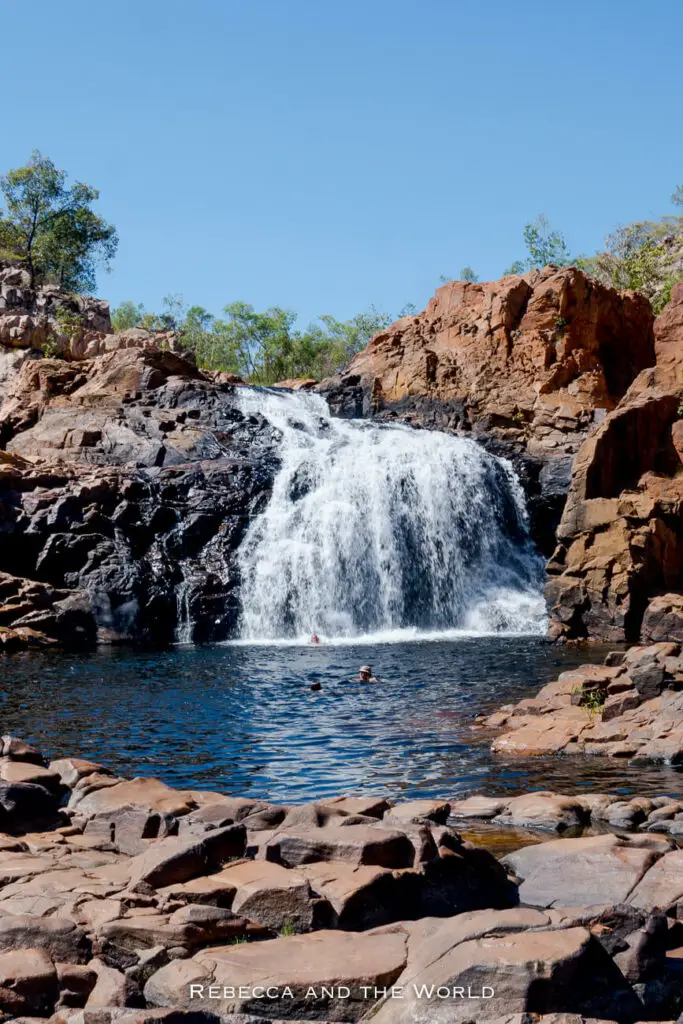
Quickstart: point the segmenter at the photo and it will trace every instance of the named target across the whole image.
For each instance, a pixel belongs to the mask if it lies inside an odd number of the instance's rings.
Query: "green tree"
[[[236,373],[254,383],[269,384],[287,378],[304,376],[325,377],[341,369],[356,353],[366,346],[371,337],[390,323],[393,318],[372,308],[343,322],[330,315],[324,315],[304,330],[296,328],[296,313],[275,305],[260,313],[247,303],[235,302],[226,306],[221,317],[216,317],[200,306],[187,306],[182,297],[175,295],[163,299],[163,310],[159,315],[146,312],[143,305],[127,301],[121,303],[112,313],[112,322],[117,332],[132,327],[142,327],[152,330],[175,330],[182,348],[194,355],[199,366],[206,369]],[[414,307],[407,307],[406,316],[415,311]]]
[[[460,270],[459,280],[470,283],[475,283],[479,281],[479,277],[469,265],[467,265]]]
[[[553,229],[545,216],[540,214],[534,222],[526,223],[523,234],[528,256],[523,260],[514,261],[505,273],[510,274],[519,274],[535,268],[541,268],[548,265],[567,266],[572,262],[567,244],[562,233]]]
[[[417,313],[417,308],[415,304],[409,302],[403,306],[401,310],[397,313],[397,319],[399,319],[410,316],[415,316]]]
[[[65,172],[57,169],[52,161],[35,150],[27,164],[0,177],[0,187],[5,198],[6,211],[0,211],[0,249],[5,257],[23,264],[30,273],[31,286],[51,278],[66,290],[88,292],[95,288],[97,265],[108,266],[117,251],[118,237],[115,228],[93,212],[92,205],[99,197],[99,191],[78,181],[67,189]]]
[[[671,200],[674,205],[683,205],[683,185],[678,185],[675,190],[671,197]]]
[[[136,304],[129,300],[125,300],[111,311],[111,320],[114,331],[118,333],[131,328],[141,327],[140,326],[145,315],[145,308],[142,303]]]

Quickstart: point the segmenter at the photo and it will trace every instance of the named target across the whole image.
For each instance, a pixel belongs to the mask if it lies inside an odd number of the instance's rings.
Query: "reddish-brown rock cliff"
[[[341,375],[320,385],[334,412],[348,416],[396,417],[431,428],[472,432],[497,453],[513,457],[528,495],[534,536],[547,555],[553,551],[555,531],[565,500],[573,458],[590,429],[612,410],[639,372],[654,363],[653,317],[649,303],[642,296],[608,289],[576,268],[546,268],[488,283],[451,282],[441,287],[422,314],[401,319],[376,336]]]
[[[683,578],[683,423],[680,412],[683,398],[683,283],[674,288],[671,301],[654,323],[657,365],[642,372],[619,404],[587,440],[576,457],[566,506],[558,531],[559,546],[549,564],[550,580],[546,592],[557,630],[575,636],[585,635],[613,640],[637,639],[648,604],[665,593],[681,589]],[[668,604],[659,601],[647,617],[649,633],[657,633],[655,610]]]

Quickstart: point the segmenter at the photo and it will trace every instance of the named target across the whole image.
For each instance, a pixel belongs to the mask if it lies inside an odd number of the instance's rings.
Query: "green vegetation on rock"
[[[56,168],[53,162],[36,150],[26,165],[9,171],[0,178],[0,188],[4,196],[6,210],[0,210],[0,258],[15,261],[29,272],[31,286],[53,280],[64,290],[87,293],[95,289],[97,265],[107,266],[116,253],[118,242],[117,230],[93,212],[92,205],[99,197],[99,191],[79,181],[66,187],[66,173]]]
[[[552,228],[547,218],[541,214],[531,223],[526,224],[523,231],[523,236],[527,251],[527,257],[522,260],[515,260],[505,274],[521,274],[535,268],[541,268],[547,265],[565,266],[570,265],[572,261],[566,241],[562,233]]]
[[[142,304],[126,300],[111,312],[116,333],[132,328],[174,332],[181,348],[193,355],[201,368],[233,373],[251,381],[266,384],[293,377],[326,377],[338,371],[379,332],[397,318],[414,315],[418,310],[409,303],[394,317],[372,307],[343,322],[326,313],[302,330],[293,310],[276,305],[261,311],[242,301],[230,302],[218,317],[199,305],[187,305],[180,295],[165,298],[161,312],[148,312]],[[55,282],[62,290],[87,293],[94,291],[98,266],[108,267],[118,248],[117,230],[93,211],[93,203],[100,197],[97,189],[79,182],[67,188],[66,175],[36,149],[25,166],[10,170],[0,180],[5,209],[0,210],[0,258],[27,270],[31,287]],[[607,237],[604,250],[592,256],[572,257],[564,236],[541,214],[522,229],[527,255],[510,266],[506,274],[520,274],[549,265],[562,266],[575,265],[609,286],[643,292],[658,313],[669,299],[672,286],[683,277],[683,215],[668,215],[619,227]],[[480,279],[469,264],[461,269],[458,280],[474,283]],[[60,335],[69,338],[80,328],[80,324],[60,323]],[[678,185],[670,199],[675,206],[683,206],[683,185]],[[558,334],[567,325],[557,322]],[[453,280],[442,275],[441,282]]]
[[[179,295],[165,298],[162,314],[152,314],[128,300],[112,311],[112,323],[117,332],[133,327],[155,330],[172,330],[177,333],[181,347],[194,355],[199,365],[206,369],[230,372],[257,383],[267,384],[289,378],[311,376],[318,378],[330,375],[348,362],[354,354],[364,348],[373,335],[391,323],[394,317],[372,308],[345,321],[340,321],[328,314],[319,317],[319,321],[302,330],[296,327],[297,315],[293,311],[275,306],[259,312],[245,302],[233,302],[226,306],[221,317],[216,317],[200,306],[187,306]]]

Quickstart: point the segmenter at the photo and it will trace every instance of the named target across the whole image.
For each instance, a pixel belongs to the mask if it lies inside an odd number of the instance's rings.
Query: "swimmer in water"
[[[318,635],[314,633],[311,637],[311,644],[312,644],[316,645],[320,643],[320,640]]]
[[[371,665],[364,665],[360,667],[358,677],[354,678],[353,682],[370,683],[376,683],[380,681],[373,675]]]

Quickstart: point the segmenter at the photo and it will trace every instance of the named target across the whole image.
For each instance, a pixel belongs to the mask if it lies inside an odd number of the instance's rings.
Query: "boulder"
[[[59,806],[59,796],[54,787],[50,790],[41,784],[30,782],[18,782],[0,781],[0,830],[7,832],[22,832],[49,824],[54,824]],[[39,771],[38,767],[28,765],[29,772]],[[23,767],[19,761],[17,768]]]
[[[89,965],[96,974],[96,982],[88,996],[85,1006],[87,1010],[135,1005],[139,998],[137,987],[133,981],[122,972],[109,966],[98,958],[94,958]]]
[[[411,908],[412,900],[407,872],[398,876],[388,869],[376,866],[356,865],[337,861],[308,863],[300,866],[296,871],[305,877],[313,893],[327,901],[333,912],[332,922],[335,927],[347,930],[362,930],[405,918]]]
[[[44,1017],[51,1014],[59,994],[57,974],[52,960],[44,948],[33,948],[26,946],[18,950],[0,952],[0,1009],[6,1013],[16,1016],[22,1014],[33,1014]]]
[[[601,919],[599,913],[543,912],[526,907],[500,911],[483,910],[438,922],[427,920],[402,924],[408,939],[408,964],[393,988],[367,1016],[381,1024],[399,1022],[425,1024],[449,1024],[467,1021],[511,1021],[515,1012],[523,1024],[540,1014],[542,1020],[568,1021],[567,1010],[577,1010],[581,1020],[588,1016],[606,1017],[607,1007],[629,1019],[638,1003],[610,959],[610,952],[591,933]],[[604,919],[619,928],[621,922],[608,914]],[[605,926],[601,929],[611,937],[613,928]]]
[[[608,903],[615,904],[628,902],[630,894],[657,860],[670,849],[668,841],[644,836],[625,837],[606,834],[579,838],[558,840],[523,848],[503,858],[503,863],[520,880],[519,898],[522,903],[539,907],[566,906],[588,906]]]
[[[445,801],[427,800],[415,800],[396,805],[383,816],[383,821],[389,824],[403,825],[407,823],[434,822],[438,824],[445,824],[451,811],[451,805]]]
[[[643,641],[650,643],[665,641],[683,641],[683,595],[674,593],[656,596],[650,601],[644,614],[641,630],[641,637]],[[683,456],[683,447],[680,452]],[[675,426],[679,426],[679,420]]]
[[[335,797],[337,798],[326,799],[325,804],[333,806],[347,815],[361,815],[376,818],[382,818],[392,805],[384,798],[380,797]]]
[[[266,845],[266,859],[278,862],[290,867],[313,862],[337,860],[359,865],[374,865],[391,868],[404,868],[412,866],[415,855],[414,845],[404,832],[367,825],[354,825],[345,827],[330,827],[318,830],[293,830],[285,832],[276,832]]]
[[[258,923],[276,932],[286,926],[298,931],[307,931],[313,926],[313,906],[310,887],[306,877],[296,871],[287,869],[278,864],[265,861],[246,861],[224,868],[220,874],[222,880],[236,888],[232,906],[233,912]]]
[[[246,832],[243,825],[233,825],[220,829],[212,830],[199,837],[167,837],[152,843],[145,852],[132,859],[130,866],[131,882],[143,882],[156,888],[166,887],[215,870],[231,858],[241,857],[245,850]]]
[[[62,758],[51,762],[49,766],[50,770],[58,774],[63,785],[71,789],[82,779],[94,774],[114,774],[100,764],[85,759],[75,758]]]
[[[499,823],[523,827],[531,826],[562,832],[567,829],[580,827],[588,823],[590,816],[579,799],[563,796],[549,792],[525,794],[509,800],[506,807],[494,820]]]
[[[86,823],[84,830],[85,836],[101,837],[116,847],[120,852],[130,855],[135,855],[143,852],[148,848],[152,840],[176,834],[178,830],[178,820],[170,814],[147,810],[137,807],[124,806],[111,811],[103,811],[90,818]]]
[[[91,965],[64,963],[55,963],[59,989],[59,1000],[57,1008],[82,1006],[86,1001],[97,981],[97,974]]]

